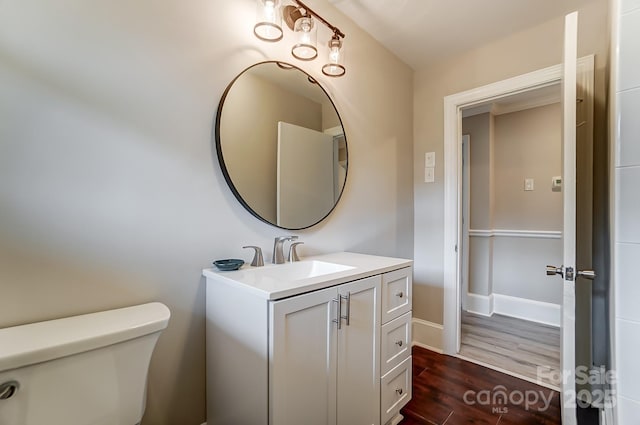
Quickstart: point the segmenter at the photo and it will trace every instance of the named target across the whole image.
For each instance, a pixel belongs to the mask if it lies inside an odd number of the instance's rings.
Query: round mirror
[[[294,230],[313,226],[328,216],[338,202],[345,185],[348,161],[346,139],[341,120],[330,98],[313,78],[297,67],[280,62],[263,62],[249,67],[234,79],[224,92],[218,108],[215,133],[218,158],[227,183],[240,203],[257,218],[278,227]]]

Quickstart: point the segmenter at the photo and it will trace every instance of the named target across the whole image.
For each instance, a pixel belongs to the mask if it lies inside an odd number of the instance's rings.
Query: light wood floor
[[[559,328],[495,314],[491,318],[462,311],[461,357],[498,368],[516,375],[552,388],[558,389],[561,383],[560,360],[560,332]],[[544,368],[544,372],[538,375],[538,367]]]

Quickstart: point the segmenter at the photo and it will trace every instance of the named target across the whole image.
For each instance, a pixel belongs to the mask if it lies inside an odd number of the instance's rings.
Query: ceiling
[[[423,68],[446,57],[467,51],[521,30],[532,27],[580,8],[583,5],[597,0],[328,0],[341,11],[351,17],[353,21],[415,70]]]

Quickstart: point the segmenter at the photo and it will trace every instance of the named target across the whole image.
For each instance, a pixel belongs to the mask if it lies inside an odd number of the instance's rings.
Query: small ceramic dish
[[[238,270],[244,263],[244,261],[240,259],[224,259],[220,260],[217,260],[212,263],[220,270],[223,271],[227,271]]]

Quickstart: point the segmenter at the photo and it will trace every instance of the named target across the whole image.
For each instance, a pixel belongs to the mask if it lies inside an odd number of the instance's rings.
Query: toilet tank
[[[168,324],[170,313],[167,307],[160,303],[151,303],[136,306],[0,329],[0,425],[135,425],[141,421],[145,409],[147,375],[150,359],[159,335]]]

